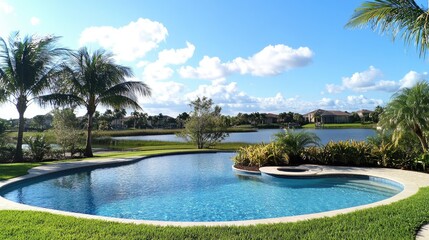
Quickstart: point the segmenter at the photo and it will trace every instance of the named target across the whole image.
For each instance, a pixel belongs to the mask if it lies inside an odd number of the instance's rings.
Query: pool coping
[[[383,168],[368,168],[354,167],[311,165],[299,165],[302,167],[314,168],[315,166],[321,170],[317,175],[361,175],[370,176],[388,179],[403,184],[404,190],[392,197],[378,202],[349,208],[317,213],[294,216],[252,220],[213,222],[184,222],[164,221],[142,220],[126,219],[93,215],[63,211],[38,207],[17,203],[0,197],[0,210],[28,210],[39,211],[81,218],[103,220],[124,223],[145,224],[161,226],[245,226],[249,225],[294,222],[318,218],[329,217],[352,212],[357,210],[386,205],[409,197],[417,193],[419,188],[429,186],[429,174],[422,173],[404,170]],[[0,182],[0,188],[16,183],[20,181],[48,174],[75,169],[93,167],[106,167],[131,163],[145,159],[160,156],[182,154],[205,153],[213,153],[211,152],[182,151],[184,152],[159,154],[155,155],[140,157],[108,158],[102,158],[85,160],[73,162],[64,162],[40,166],[30,169],[26,175]]]

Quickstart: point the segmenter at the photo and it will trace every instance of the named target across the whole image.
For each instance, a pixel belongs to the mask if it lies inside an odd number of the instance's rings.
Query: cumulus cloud
[[[195,50],[195,46],[187,41],[187,47],[180,49],[170,49],[161,51],[158,55],[158,58],[154,63],[140,62],[136,65],[144,67],[143,76],[145,80],[150,81],[162,80],[170,78],[174,74],[174,70],[166,66],[171,65],[177,65],[186,63],[188,59],[190,59],[193,55]]]
[[[420,74],[414,71],[410,71],[399,81],[400,87],[400,89],[405,88],[409,88],[414,86],[417,82],[427,79],[428,75],[428,73],[427,72]]]
[[[366,88],[371,87],[374,85],[374,81],[378,78],[382,76],[382,72],[378,69],[372,66],[370,66],[368,70],[362,72],[358,72],[354,73],[351,77],[343,77],[342,81],[345,88],[353,89],[357,91],[364,91]]]
[[[244,99],[242,98],[246,95],[244,93],[239,91],[236,82],[227,83],[227,81],[223,78],[212,81],[211,84],[205,84],[199,85],[196,90],[185,95],[185,97],[188,101],[196,99],[198,97],[202,97],[204,96],[213,99],[215,102],[242,103]],[[247,101],[248,99],[244,100]]]
[[[12,13],[14,10],[13,6],[6,2],[7,1],[1,0],[0,1],[0,11],[6,14]]]
[[[40,23],[40,19],[36,17],[32,17],[30,20],[30,24],[34,26],[41,24]]]
[[[217,57],[212,57],[204,56],[197,67],[188,66],[182,67],[179,71],[180,75],[184,78],[215,79],[222,78],[235,73],[242,74],[249,74],[255,76],[271,76],[278,75],[288,70],[308,65],[312,60],[314,53],[307,47],[301,47],[296,49],[280,44],[279,44],[274,46],[270,45],[261,50],[261,51],[246,59],[239,57],[229,62],[224,63]]]
[[[342,85],[330,84],[326,84],[325,88],[328,93],[339,93],[345,90],[350,90],[356,92],[380,91],[389,92],[394,92],[402,88],[407,87],[412,87],[416,83],[426,78],[427,77],[427,73],[420,74],[414,71],[409,72],[401,79],[399,81],[385,80],[382,79],[383,74],[382,71],[372,66],[370,66],[368,70],[363,71],[354,73],[351,77],[342,77]]]
[[[161,23],[149,19],[139,18],[136,22],[131,22],[125,26],[117,28],[109,26],[93,27],[86,28],[81,34],[79,42],[81,46],[87,43],[98,43],[101,47],[112,50],[118,60],[132,61],[136,59],[144,56],[150,51],[158,47],[160,42],[165,40],[168,34],[167,28]]]

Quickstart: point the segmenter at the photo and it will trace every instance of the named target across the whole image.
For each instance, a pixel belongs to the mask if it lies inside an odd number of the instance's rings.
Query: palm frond
[[[145,83],[138,81],[126,81],[128,82],[123,82],[116,85],[110,88],[101,95],[107,96],[116,95],[120,95],[127,96],[131,98],[135,97],[135,95],[150,96],[151,94],[151,90]]]
[[[75,95],[71,94],[52,93],[54,94],[50,94],[39,96],[36,99],[40,106],[45,107],[46,105],[59,106],[85,106],[86,104],[85,100]]]
[[[139,105],[137,101],[133,99],[126,96],[116,95],[111,95],[113,96],[108,96],[99,98],[99,103],[105,106],[108,106],[116,108],[132,108],[136,110],[142,110],[141,106]]]
[[[426,51],[429,45],[429,14],[427,10],[420,6],[413,0],[374,0],[365,2],[355,10],[354,14],[346,25],[346,27],[363,27],[367,26],[371,27],[374,31],[378,31],[382,34],[386,33],[391,35],[393,40],[399,35],[401,36],[407,45],[414,43],[418,50],[421,57],[425,57]]]

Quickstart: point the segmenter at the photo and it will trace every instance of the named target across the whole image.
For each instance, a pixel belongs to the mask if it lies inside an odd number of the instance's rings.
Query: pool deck
[[[68,212],[37,207],[16,203],[0,197],[0,210],[34,210],[83,218],[96,219],[126,223],[147,224],[163,226],[237,226],[274,223],[293,222],[317,218],[334,216],[351,212],[361,209],[369,208],[389,204],[407,198],[417,193],[419,188],[429,186],[429,174],[403,170],[382,168],[367,168],[336,166],[300,165],[300,167],[312,169],[310,176],[338,174],[365,175],[389,179],[404,185],[404,190],[393,197],[377,202],[361,206],[325,212],[295,216],[253,220],[218,222],[173,222],[125,219],[97,216],[85,214]],[[0,188],[9,184],[43,175],[66,170],[89,167],[127,163],[135,161],[142,158],[129,157],[131,158],[108,158],[58,163],[40,166],[29,170],[27,175],[4,181],[0,181]],[[263,167],[260,172],[298,176],[300,172],[290,172],[280,171],[275,167]],[[429,239],[429,226],[424,226],[418,234],[417,239]]]

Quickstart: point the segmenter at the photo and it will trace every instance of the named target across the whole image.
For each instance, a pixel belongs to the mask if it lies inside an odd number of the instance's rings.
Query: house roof
[[[361,109],[361,110],[356,111],[356,113],[372,113],[373,111],[365,109]]]
[[[306,116],[307,116],[315,114],[320,114],[322,116],[351,116],[352,114],[347,112],[335,110],[328,110],[319,109],[315,110],[306,114],[303,115]]]

